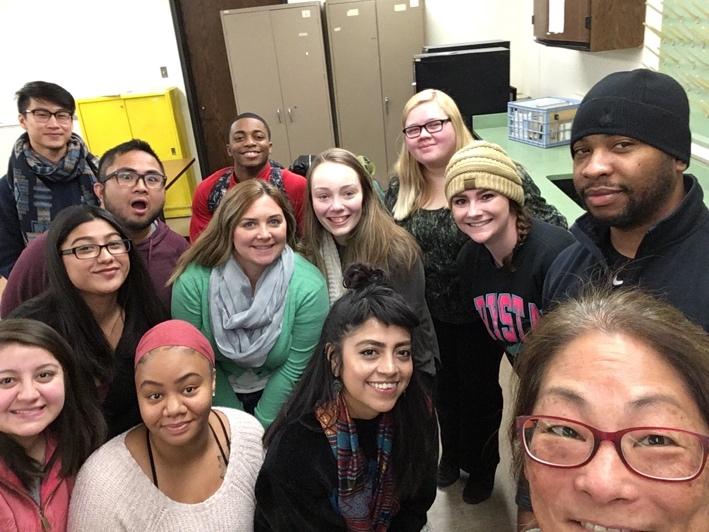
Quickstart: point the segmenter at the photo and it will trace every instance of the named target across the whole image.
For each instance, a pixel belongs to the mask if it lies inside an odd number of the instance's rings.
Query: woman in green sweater
[[[182,255],[173,275],[172,316],[195,325],[211,342],[216,354],[217,379],[215,405],[239,408],[251,413],[266,427],[270,425],[301,375],[313,352],[329,307],[327,287],[320,271],[292,249],[295,243],[295,220],[290,206],[275,186],[261,180],[250,180],[237,185],[226,194],[202,237]]]

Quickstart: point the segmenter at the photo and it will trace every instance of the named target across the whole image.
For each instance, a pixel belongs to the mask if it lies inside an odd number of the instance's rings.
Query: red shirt
[[[194,242],[201,232],[205,229],[212,217],[207,205],[209,195],[219,179],[229,167],[226,167],[218,170],[203,180],[198,186],[193,199],[190,226],[190,241]],[[305,178],[286,169],[281,169],[285,193],[290,203],[293,208],[299,233],[302,226],[302,220],[304,201],[307,182]],[[271,166],[268,161],[256,178],[270,180]],[[229,183],[228,190],[239,182],[237,177],[235,173]]]

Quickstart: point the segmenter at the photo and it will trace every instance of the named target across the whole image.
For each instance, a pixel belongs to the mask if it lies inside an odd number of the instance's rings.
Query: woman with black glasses
[[[149,278],[125,231],[110,213],[100,208],[89,206],[73,206],[62,211],[52,224],[47,237],[47,250],[48,289],[42,294],[26,302],[11,313],[10,317],[32,318],[47,323],[69,341],[79,356],[86,378],[92,379],[96,386],[97,400],[101,402],[111,437],[139,423],[139,418],[132,375],[132,357],[138,341],[144,332],[167,317],[156,295]]]
[[[702,532],[709,528],[709,474],[706,469],[709,438],[709,336],[702,328],[688,321],[678,310],[641,292],[618,291],[610,293],[596,293],[564,303],[545,316],[528,338],[517,370],[520,377],[515,409],[516,423],[510,431],[518,474],[524,471],[530,485],[532,503],[537,523],[529,523],[525,531],[538,527],[544,530],[650,530]]]

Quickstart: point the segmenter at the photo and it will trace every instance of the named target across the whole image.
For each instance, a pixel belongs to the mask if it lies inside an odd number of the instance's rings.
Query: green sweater
[[[302,374],[319,340],[322,326],[329,309],[328,293],[325,281],[317,268],[296,253],[293,273],[287,292],[281,334],[260,368],[253,368],[258,375],[267,377],[268,381],[255,410],[255,416],[266,428],[271,424]],[[213,338],[209,304],[209,282],[212,268],[192,264],[177,278],[172,291],[172,317],[190,322],[196,326],[211,343],[216,355],[217,384],[214,404],[219,406],[243,408],[228,382],[228,376],[232,374],[240,376],[245,370],[221,354]]]

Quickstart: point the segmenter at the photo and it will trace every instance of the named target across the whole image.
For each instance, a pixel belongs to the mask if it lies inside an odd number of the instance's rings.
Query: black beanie
[[[574,143],[583,137],[594,134],[621,135],[630,137],[650,145],[688,164],[690,157],[691,135],[689,125],[689,105],[686,92],[676,80],[665,74],[645,69],[612,73],[601,80],[591,88],[581,102],[572,125],[571,140],[572,154]]]

